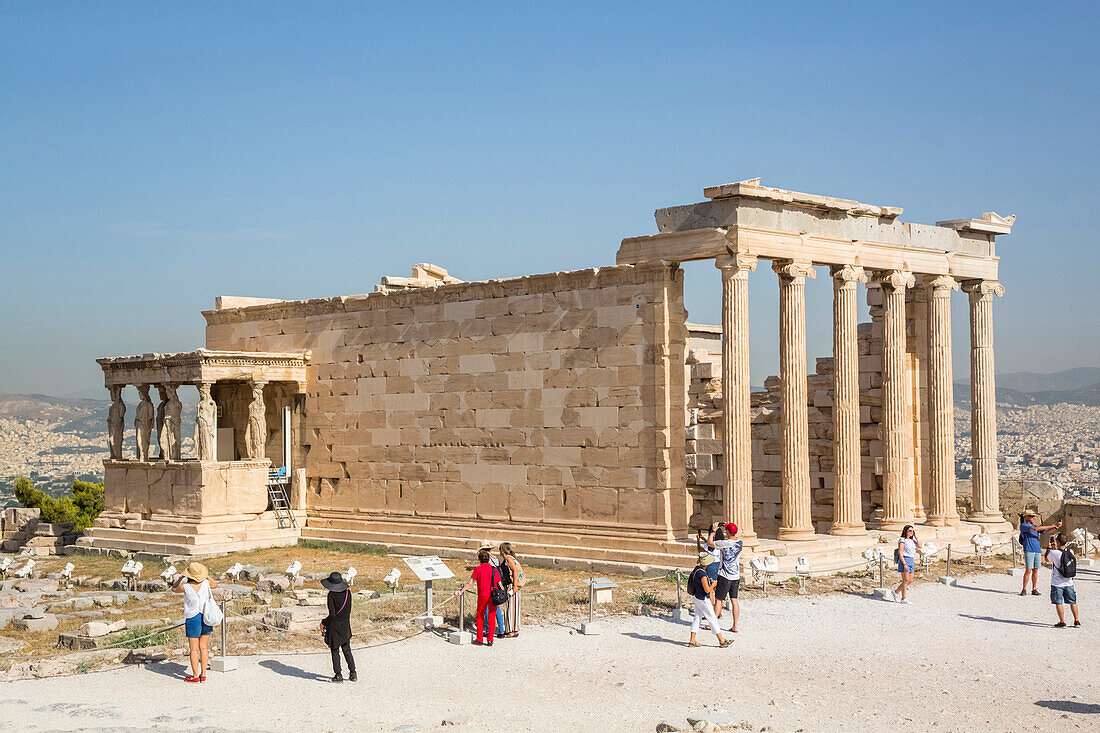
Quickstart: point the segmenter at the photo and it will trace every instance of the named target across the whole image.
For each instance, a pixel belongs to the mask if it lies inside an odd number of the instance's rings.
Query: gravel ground
[[[499,641],[493,648],[453,646],[430,634],[358,652],[360,682],[331,685],[328,654],[244,657],[237,672],[212,675],[203,686],[182,683],[183,666],[175,662],[52,679],[17,681],[0,685],[0,718],[8,730],[43,730],[422,731],[441,729],[444,719],[459,723],[445,730],[526,731],[653,731],[661,719],[684,725],[686,717],[705,710],[776,731],[1055,731],[1098,728],[1100,721],[1100,643],[1089,612],[1100,599],[1100,573],[1082,570],[1077,580],[1085,627],[1054,630],[1045,569],[1039,597],[1018,597],[1019,579],[1001,575],[973,576],[959,589],[926,583],[916,586],[911,607],[854,595],[805,596],[754,600],[742,604],[742,627],[732,648],[719,650],[711,633],[700,634],[704,648],[686,649],[687,627],[662,618],[624,616],[603,620],[603,635],[583,637],[567,626],[527,627],[519,639]]]

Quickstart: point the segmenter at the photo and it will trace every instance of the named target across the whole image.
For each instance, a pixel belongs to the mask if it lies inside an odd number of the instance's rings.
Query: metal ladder
[[[293,513],[290,509],[285,487],[288,479],[285,466],[277,471],[269,471],[268,488],[269,499],[276,516],[279,528],[297,528],[296,520]]]

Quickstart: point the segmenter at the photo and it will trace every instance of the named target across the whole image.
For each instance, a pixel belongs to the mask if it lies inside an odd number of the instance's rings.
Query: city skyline
[[[1013,232],[998,243],[1006,295],[996,303],[997,372],[1050,372],[1100,364],[1100,323],[1095,317],[1096,237],[1079,214],[1098,194],[1091,129],[1096,110],[1087,75],[1073,72],[1090,61],[1092,5],[997,5],[997,11],[943,4],[881,10],[700,6],[682,25],[640,6],[562,7],[475,13],[455,8],[380,13],[342,5],[323,17],[291,9],[270,17],[256,4],[165,10],[124,3],[95,6],[7,4],[0,11],[5,63],[0,68],[0,91],[11,104],[0,113],[0,154],[6,162],[0,199],[0,241],[8,264],[0,276],[1,392],[105,397],[96,356],[191,349],[203,345],[203,317],[218,294],[296,299],[369,292],[383,275],[406,275],[414,262],[431,261],[468,280],[609,265],[621,238],[655,232],[653,209],[700,200],[702,186],[761,175],[763,184],[904,207],[903,221],[926,223],[993,212],[1018,215]],[[750,280],[752,380],[777,373],[777,304],[772,274],[764,270]],[[830,355],[830,282],[820,275],[806,287],[808,358]],[[686,266],[689,319],[714,324],[718,313],[719,274],[707,263]],[[955,377],[966,378],[968,339],[965,295],[952,303]],[[303,250],[322,267],[297,268]]]

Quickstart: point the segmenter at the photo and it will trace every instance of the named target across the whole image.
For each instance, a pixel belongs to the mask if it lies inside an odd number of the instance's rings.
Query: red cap
[[[736,524],[731,522],[732,523],[726,523],[725,527],[730,536],[736,535],[738,530]]]

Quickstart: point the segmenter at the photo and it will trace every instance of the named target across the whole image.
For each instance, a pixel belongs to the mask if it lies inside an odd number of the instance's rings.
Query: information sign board
[[[403,559],[406,564],[416,575],[419,580],[424,581],[431,581],[451,578],[455,577],[453,573],[438,556],[426,556],[422,557],[407,557]]]

